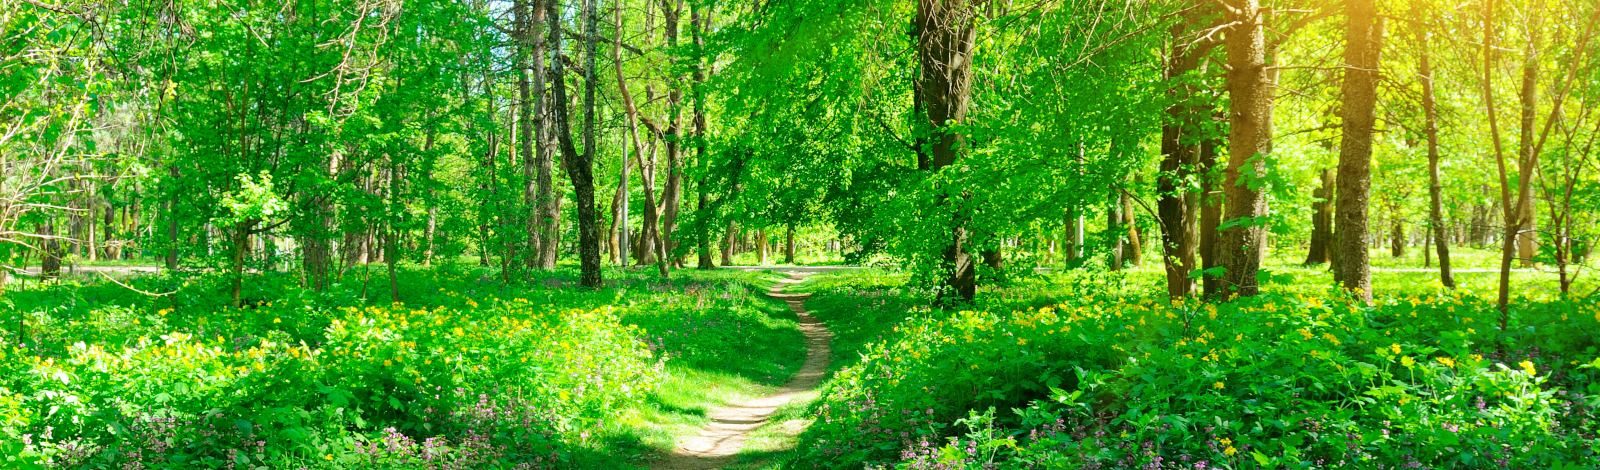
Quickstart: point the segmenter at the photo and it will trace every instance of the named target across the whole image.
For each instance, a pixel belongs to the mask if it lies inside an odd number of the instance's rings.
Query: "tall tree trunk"
[[[547,93],[550,80],[547,76],[546,57],[552,50],[559,54],[559,49],[546,47],[550,40],[545,31],[549,22],[549,4],[557,0],[516,0],[527,5],[526,24],[520,46],[525,52],[519,57],[523,62],[531,89],[524,89],[521,123],[523,165],[526,236],[524,263],[527,267],[546,270],[554,269],[559,255],[559,232],[560,202],[555,193],[554,167],[558,144],[554,136],[552,109]],[[565,106],[565,102],[556,102],[555,106]]]
[[[530,59],[533,55],[533,24],[529,0],[514,0],[512,8],[513,14],[514,66],[516,70],[518,99],[515,105],[516,115],[514,122],[518,154],[520,158],[523,181],[523,206],[521,211],[517,211],[525,224],[524,264],[531,269],[537,266],[535,259],[539,252],[538,246],[540,225],[537,195],[537,162],[534,133],[534,110],[536,98],[533,94],[530,73]]]
[[[615,32],[613,55],[619,91],[626,112],[628,137],[640,170],[642,187],[645,197],[645,204],[640,236],[639,263],[642,265],[651,263],[653,259],[657,260],[660,275],[664,277],[668,275],[664,253],[664,246],[658,224],[660,221],[658,213],[654,187],[656,163],[653,143],[650,153],[649,164],[645,162],[645,153],[638,136],[638,111],[633,101],[622,68],[623,63],[620,57],[620,46],[623,27],[621,11],[619,7],[614,14]]]
[[[1525,46],[1520,101],[1520,110],[1518,175],[1515,217],[1511,219],[1516,221],[1514,231],[1508,231],[1508,236],[1515,235],[1518,259],[1523,267],[1532,267],[1537,254],[1536,215],[1534,208],[1534,187],[1531,182],[1535,175],[1539,157],[1535,143],[1535,126],[1538,109],[1538,84],[1542,23],[1541,18],[1543,6],[1541,1],[1534,0],[1527,11],[1527,29],[1529,36]]]
[[[1230,113],[1229,156],[1223,190],[1226,200],[1224,219],[1237,222],[1220,232],[1216,249],[1224,270],[1221,288],[1241,296],[1255,296],[1259,291],[1256,275],[1260,267],[1260,248],[1264,242],[1264,225],[1252,222],[1267,214],[1266,199],[1262,190],[1249,183],[1247,177],[1265,175],[1266,168],[1263,156],[1270,154],[1272,110],[1274,85],[1266,68],[1267,48],[1264,26],[1266,10],[1260,7],[1258,0],[1228,0],[1228,20],[1236,23],[1227,34],[1227,55],[1230,68],[1227,78],[1231,109]]]
[[[1437,106],[1435,101],[1434,84],[1432,72],[1430,42],[1431,32],[1424,27],[1419,33],[1420,50],[1419,78],[1422,83],[1422,103],[1424,114],[1424,131],[1427,141],[1430,203],[1429,208],[1429,223],[1433,243],[1438,255],[1440,282],[1445,287],[1454,289],[1455,283],[1451,269],[1449,247],[1449,238],[1443,218],[1442,199],[1442,187],[1440,179],[1440,162]]]
[[[1198,169],[1202,179],[1201,190],[1196,199],[1200,214],[1198,232],[1199,237],[1197,251],[1201,259],[1200,263],[1202,270],[1210,270],[1221,265],[1221,259],[1217,250],[1219,230],[1225,201],[1216,172],[1221,144],[1221,137],[1217,136],[1203,141]],[[1205,275],[1202,278],[1202,293],[1208,299],[1220,298],[1221,294],[1221,276]]]
[[[1501,330],[1508,328],[1509,275],[1514,254],[1514,243],[1517,226],[1516,206],[1512,206],[1503,146],[1500,134],[1492,83],[1495,52],[1494,51],[1494,20],[1495,0],[1487,0],[1484,5],[1485,13],[1483,17],[1484,40],[1482,41],[1483,61],[1482,87],[1501,189],[1500,193],[1506,233],[1502,241],[1502,260],[1498,282],[1497,307],[1501,314]]]
[[[1335,224],[1340,237],[1342,262],[1341,285],[1369,304],[1372,300],[1371,273],[1368,248],[1370,211],[1369,206],[1371,161],[1376,111],[1378,71],[1383,39],[1383,26],[1374,0],[1352,0],[1346,6],[1349,18],[1346,36],[1345,67],[1343,85],[1343,122],[1340,151]]]
[[[680,211],[682,186],[681,137],[681,105],[682,95],[681,86],[682,78],[676,73],[670,73],[666,104],[669,109],[669,117],[664,134],[666,159],[668,167],[668,180],[663,191],[663,203],[665,207],[660,225],[660,237],[664,252],[668,254],[663,260],[676,267],[680,265],[676,237],[677,221]],[[673,0],[660,0],[663,19],[663,34],[668,50],[676,50],[678,46],[678,31],[681,3]]]
[[[708,26],[710,14],[701,10],[700,2],[690,1],[693,72],[692,77],[693,121],[697,164],[703,167],[709,165],[706,154],[706,119],[704,83],[707,79],[704,40],[704,30]],[[708,223],[699,223],[699,228],[696,232],[698,269],[710,269],[716,266],[712,263],[710,240],[712,225]],[[709,206],[709,187],[706,172],[703,172],[696,184],[697,200],[697,211],[701,217],[710,217],[706,212]]]
[[[598,19],[595,0],[587,0],[583,8],[585,35],[585,73],[583,138],[584,152],[579,154],[572,142],[563,64],[559,56],[561,51],[560,10],[559,2],[552,0],[548,12],[551,29],[551,47],[554,52],[551,73],[555,93],[557,133],[563,155],[564,169],[573,183],[579,230],[580,286],[596,289],[602,287],[600,249],[600,236],[594,198],[593,159],[596,151],[594,101],[596,69],[596,40]]]
[[[976,33],[975,23],[976,13],[968,0],[918,0],[915,24],[916,46],[920,67],[915,87],[922,98],[925,113],[922,125],[929,129],[930,170],[935,173],[954,163],[964,155],[965,136],[952,128],[964,124],[970,101],[972,75],[971,64]],[[971,217],[959,202],[940,200],[939,205],[952,205],[957,208],[951,214],[949,238],[941,242],[943,247],[941,297],[970,301],[975,297],[976,270],[970,247],[968,223]],[[955,197],[966,198],[964,190],[951,191]]]

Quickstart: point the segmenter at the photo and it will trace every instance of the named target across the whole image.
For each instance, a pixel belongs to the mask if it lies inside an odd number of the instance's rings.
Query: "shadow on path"
[[[789,279],[782,279],[767,295],[784,301],[799,316],[799,328],[806,338],[808,349],[806,359],[800,371],[781,388],[770,395],[712,410],[708,415],[712,422],[702,428],[699,434],[681,442],[679,447],[651,466],[657,470],[696,470],[720,468],[738,461],[736,456],[751,432],[767,424],[767,420],[779,407],[816,388],[822,381],[830,356],[831,334],[821,322],[807,312],[803,303],[808,294],[788,294],[781,292],[787,285],[799,283],[810,273],[824,271],[799,271],[803,269],[833,268],[829,267],[797,267],[792,268],[752,268],[794,271]]]

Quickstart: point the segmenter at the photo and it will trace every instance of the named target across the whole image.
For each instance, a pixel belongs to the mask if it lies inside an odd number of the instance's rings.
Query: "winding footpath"
[[[804,300],[809,294],[789,294],[782,292],[785,286],[802,282],[810,273],[791,273],[790,278],[782,280],[767,293],[771,297],[785,301],[788,306],[799,318],[799,327],[806,339],[808,350],[806,359],[800,371],[782,387],[770,395],[712,410],[707,416],[712,420],[697,435],[681,442],[680,446],[653,466],[657,470],[699,470],[720,468],[735,462],[736,457],[750,433],[768,424],[767,420],[778,408],[815,389],[821,382],[830,358],[831,332],[805,309]]]

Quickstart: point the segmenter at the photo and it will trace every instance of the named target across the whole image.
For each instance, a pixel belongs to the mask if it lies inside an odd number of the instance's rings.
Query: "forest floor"
[[[813,272],[823,272],[829,269],[791,269],[790,278],[781,280],[769,291],[768,296],[784,301],[799,318],[799,326],[806,339],[808,351],[803,366],[790,381],[772,394],[712,410],[707,414],[711,421],[698,434],[683,441],[679,446],[651,467],[658,470],[696,470],[722,468],[736,463],[740,458],[739,454],[752,433],[770,425],[769,421],[781,408],[797,400],[808,401],[815,397],[815,389],[822,382],[831,356],[832,333],[805,309],[804,301],[810,294],[790,294],[782,292],[786,286],[800,283]],[[789,420],[780,424],[778,432],[792,436],[798,435],[805,423],[800,420]]]

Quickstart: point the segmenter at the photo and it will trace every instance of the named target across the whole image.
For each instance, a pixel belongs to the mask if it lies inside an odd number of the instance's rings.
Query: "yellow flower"
[[[1224,451],[1225,455],[1231,456],[1235,455],[1238,451],[1232,446],[1228,446]]]
[[[1409,368],[1413,367],[1415,365],[1415,361],[1409,356],[1404,356],[1401,360],[1402,366]]]
[[[325,455],[325,460],[331,461],[332,459],[333,461],[333,456],[331,453]]]
[[[1537,372],[1532,363],[1528,361],[1523,361],[1519,363],[1520,367],[1531,376],[1537,375]]]
[[[281,323],[281,319],[277,318],[276,317],[273,321],[274,324]]]
[[[1227,438],[1221,438],[1217,441],[1223,445],[1227,446],[1231,446],[1232,442],[1231,439]]]
[[[392,360],[390,360],[386,359],[384,362],[384,366],[389,367],[387,366],[392,366]]]
[[[1455,368],[1455,363],[1454,359],[1447,357],[1440,357],[1436,359],[1437,361],[1449,368]]]
[[[1220,381],[1213,383],[1213,387],[1220,390],[1225,388],[1225,383]]]
[[[1402,350],[1401,346],[1396,343],[1392,344],[1389,348],[1392,353],[1397,355],[1401,353],[1403,351]]]

